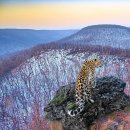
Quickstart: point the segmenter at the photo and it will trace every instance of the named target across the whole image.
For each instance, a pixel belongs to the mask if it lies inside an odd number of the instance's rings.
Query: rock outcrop
[[[95,102],[93,104],[86,102],[85,107],[85,109],[78,115],[74,117],[71,117],[66,113],[68,109],[73,109],[75,106],[75,93],[74,89],[75,83],[73,83],[69,85],[61,87],[57,92],[55,96],[51,102],[49,103],[45,109],[46,114],[46,118],[50,120],[51,121],[57,121],[57,120],[61,122],[64,130],[86,130],[88,129],[90,125],[92,125],[94,120],[98,119],[105,116],[106,115],[115,111],[117,111],[121,110],[130,105],[130,98],[124,93],[124,89],[126,84],[121,80],[114,77],[105,77],[97,79],[97,83],[96,88],[92,88],[92,95]]]

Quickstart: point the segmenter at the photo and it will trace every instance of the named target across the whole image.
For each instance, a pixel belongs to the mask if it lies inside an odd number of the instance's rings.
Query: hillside
[[[39,44],[42,43],[47,43],[53,41],[58,40],[62,38],[70,35],[76,32],[78,30],[39,30],[23,29],[0,29],[0,55],[1,55],[5,54],[10,53],[21,50],[26,49]]]
[[[59,88],[68,84],[75,82],[77,75],[82,64],[87,57],[94,53],[99,56],[103,63],[103,67],[96,69],[97,74],[97,78],[108,76],[113,76],[124,81],[126,85],[124,92],[130,96],[130,53],[130,49],[122,49],[105,46],[95,45],[91,45],[83,44],[76,42],[65,42],[62,38],[61,42],[59,41],[49,43],[45,44],[41,44],[26,50],[17,52],[12,54],[8,57],[4,58],[0,58],[0,96],[1,94],[0,101],[0,126],[1,130],[16,129],[29,130],[38,129],[50,130],[48,122],[43,118],[45,114],[44,112],[44,108],[53,98]],[[83,31],[82,30],[77,33],[69,37],[72,37]],[[97,30],[102,27],[97,26]],[[127,29],[121,26],[120,28]],[[111,40],[111,35],[109,35],[109,36]],[[119,39],[122,39],[121,35]],[[115,31],[116,29],[114,25]],[[120,26],[116,26],[118,28]]]
[[[60,31],[30,30],[0,30],[1,35],[0,36],[1,39],[0,44],[0,55],[11,51],[13,52],[20,49],[27,48],[36,44],[38,45],[26,50],[9,54],[9,56],[5,57],[1,56],[0,59],[0,76],[1,76],[9,72],[13,69],[15,68],[25,61],[33,56],[39,55],[41,52],[50,49],[73,49],[72,53],[81,52],[90,52],[97,53],[97,52],[101,54],[117,56],[122,57],[130,58],[129,52],[130,54],[129,42],[125,43],[126,39],[128,40],[130,35],[129,36],[130,29],[122,26],[114,25],[94,25],[96,26],[92,26],[84,28],[78,32],[72,35],[61,40],[56,41],[49,43],[44,43],[44,41],[55,39],[59,39],[58,38],[66,35],[70,35],[70,34],[75,32],[77,30],[64,30]],[[93,35],[91,34],[95,34],[93,38],[92,36],[90,41],[89,40],[86,36],[89,35]],[[42,40],[42,44],[37,44],[39,40],[40,43]],[[120,44],[124,47],[119,48]],[[9,42],[11,44],[7,44],[5,41]],[[83,37],[79,39],[78,38],[79,36]],[[91,40],[95,42],[90,43]],[[116,35],[120,36],[118,37],[114,36]],[[100,33],[95,33],[98,31]],[[112,40],[115,38],[115,41]],[[2,44],[2,40],[3,38],[3,42]],[[117,48],[113,47],[117,46]],[[118,42],[117,44],[115,43]]]
[[[92,54],[92,53],[86,51],[84,52],[77,51],[70,49],[49,49],[41,52],[40,54],[32,56],[32,57],[25,61],[17,67],[13,69],[10,73],[1,78],[0,83],[0,96],[1,94],[0,103],[0,111],[1,111],[0,115],[1,119],[0,126],[1,130],[16,129],[22,129],[26,128],[25,130],[39,129],[38,127],[42,128],[40,129],[50,130],[43,127],[48,127],[48,124],[44,118],[43,120],[44,112],[44,108],[48,103],[54,96],[57,90],[62,86],[75,82],[78,73],[82,63],[86,58]],[[97,68],[97,73],[98,77],[108,76],[112,75],[119,78],[123,80],[126,84],[125,92],[129,95],[130,79],[129,81],[130,72],[129,68],[130,64],[130,59],[116,56],[108,55],[100,55],[99,53],[95,53],[100,56],[100,57],[103,62],[103,67],[99,70]],[[21,125],[15,126],[15,125],[17,121]],[[6,122],[7,125],[2,125]]]
[[[62,39],[63,40],[59,40],[59,43],[74,44],[82,44],[93,45],[110,46],[114,48],[119,48],[126,49],[130,48],[130,28],[124,27],[125,26],[115,25],[92,25],[94,26],[89,26],[82,29],[76,33],[72,35]]]

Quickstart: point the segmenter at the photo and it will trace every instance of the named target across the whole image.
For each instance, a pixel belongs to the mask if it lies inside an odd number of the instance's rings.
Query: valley
[[[22,51],[16,52],[5,58],[1,56],[0,65],[0,126],[1,130],[17,129],[32,130],[33,128],[38,129],[42,129],[49,130],[49,124],[44,117],[44,108],[51,100],[54,96],[57,90],[62,86],[75,82],[77,75],[82,64],[87,58],[93,54],[99,56],[103,63],[102,67],[96,70],[97,78],[107,76],[113,76],[122,79],[126,84],[125,93],[130,96],[130,55],[129,29],[121,26],[109,26],[104,25],[102,26],[86,27],[78,32],[67,37],[66,38],[45,44],[39,44],[33,47]],[[94,31],[96,28],[96,32]]]
[[[18,51],[25,50],[23,49],[28,49],[39,44],[44,44],[50,42],[55,41],[70,35],[78,31],[79,30],[40,30],[24,29],[0,29],[0,57],[2,54],[2,56],[17,52]]]

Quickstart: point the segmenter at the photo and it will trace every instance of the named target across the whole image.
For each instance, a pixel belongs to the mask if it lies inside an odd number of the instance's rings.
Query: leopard
[[[76,80],[75,91],[76,106],[78,106],[73,110],[69,110],[67,111],[68,115],[73,116],[75,116],[79,114],[84,110],[85,104],[86,101],[92,103],[94,103],[94,100],[92,98],[91,87],[95,88],[96,86],[96,76],[95,72],[96,73],[95,69],[102,66],[102,62],[100,58],[96,56],[89,56],[87,60],[86,59],[84,63],[83,63],[81,68],[79,72]]]

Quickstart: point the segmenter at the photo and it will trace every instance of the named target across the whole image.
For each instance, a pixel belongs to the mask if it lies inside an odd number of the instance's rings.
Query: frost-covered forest
[[[69,44],[71,43],[72,44],[82,44],[97,45],[106,46],[110,46],[114,48],[121,48],[126,49],[130,48],[130,29],[128,27],[117,25],[92,25],[94,26],[89,26],[82,29],[76,33],[61,40],[60,39],[61,44],[62,42],[64,43],[65,42]]]
[[[42,129],[45,130],[49,130],[49,124],[44,118],[45,113],[44,112],[44,108],[47,104],[53,97],[58,88],[61,86],[74,82],[81,66],[85,59],[92,54],[92,52],[82,51],[78,48],[75,52],[75,49],[47,49],[46,51],[42,51],[37,55],[33,56],[19,65],[19,66],[13,69],[7,74],[2,77],[0,81],[0,126],[1,130],[38,130]],[[129,96],[130,94],[130,60],[129,58],[112,55],[105,54],[101,54],[97,52],[96,54],[100,57],[103,62],[103,67],[96,70],[97,74],[97,77],[103,77],[101,76],[111,75],[115,76],[124,80],[127,84],[125,91]]]
[[[126,27],[114,25],[96,25],[94,26],[87,27],[72,35],[57,41],[45,44],[40,44],[34,47],[18,52],[16,52],[8,56],[0,57],[0,130],[50,130],[48,121],[44,117],[46,113],[44,113],[44,108],[51,100],[55,94],[58,89],[62,86],[69,84],[76,81],[77,75],[82,64],[87,58],[93,54],[95,54],[99,56],[103,63],[103,65],[100,69],[96,69],[97,77],[110,76],[114,76],[121,79],[126,82],[125,93],[130,96],[130,33],[130,29]]]

